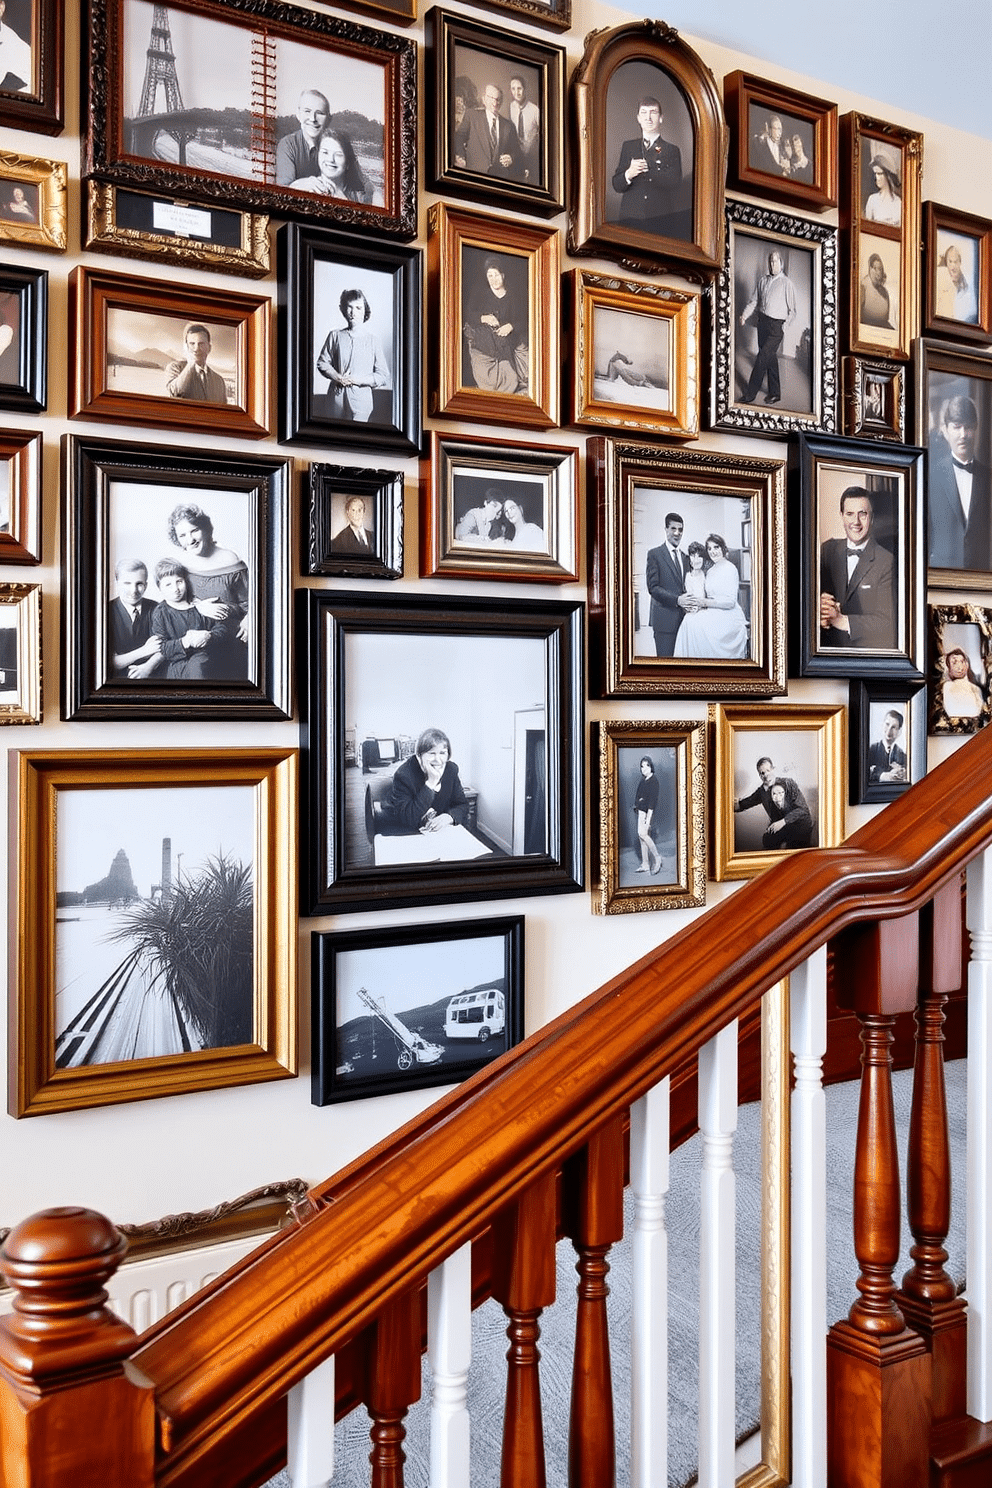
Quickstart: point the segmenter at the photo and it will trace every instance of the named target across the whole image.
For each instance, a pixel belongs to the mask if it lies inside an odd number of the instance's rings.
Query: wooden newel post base
[[[135,1344],[136,1333],[107,1309],[105,1285],[122,1259],[127,1244],[108,1219],[82,1207],[45,1210],[14,1227],[0,1253],[0,1271],[14,1292],[13,1314],[0,1320],[0,1481],[12,1488],[65,1488],[69,1485],[127,1484],[129,1488],[153,1488],[155,1451],[154,1388],[123,1362]]]

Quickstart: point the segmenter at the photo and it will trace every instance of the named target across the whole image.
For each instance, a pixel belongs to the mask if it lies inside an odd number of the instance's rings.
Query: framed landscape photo
[[[0,725],[42,723],[41,615],[41,589],[39,585],[0,582]]]
[[[426,577],[469,577],[567,583],[578,579],[577,449],[573,446],[545,446],[444,435],[431,431],[429,456],[421,464],[421,574]]]
[[[0,243],[65,251],[66,244],[66,190],[67,170],[65,162],[37,159],[0,149]],[[5,28],[0,18],[0,37]]]
[[[737,70],[724,78],[724,95],[730,132],[730,182],[734,187],[770,199],[822,211],[838,205],[838,110],[835,104]]]
[[[0,564],[38,564],[41,560],[41,473],[43,442],[41,431],[0,428]]]
[[[929,587],[992,591],[992,361],[986,354],[965,352],[962,348],[922,340],[916,347],[916,425],[919,443],[928,445],[927,491]]]
[[[992,221],[928,201],[924,204],[925,288],[923,334],[951,337],[985,346],[992,344]]]
[[[85,183],[84,248],[91,250],[255,278],[264,277],[270,268],[269,219],[264,214],[248,213],[216,206],[195,205],[185,200],[131,190],[92,180]]]
[[[711,428],[780,436],[793,430],[833,432],[837,426],[838,364],[836,301],[837,289],[837,230],[820,222],[728,199],[725,260],[713,292],[713,331]]]
[[[312,934],[311,1069],[312,1103],[320,1105],[455,1083],[480,1070],[522,1039],[524,1031],[524,917],[512,917]]]
[[[5,263],[0,265],[0,409],[32,414],[45,411],[47,403],[48,309],[48,275],[46,271]]]
[[[924,777],[927,769],[927,749],[926,687],[919,685],[904,685],[900,683],[851,681],[849,704],[849,776],[851,805],[892,801]]]
[[[594,911],[604,914],[699,907],[705,903],[706,862],[705,839],[706,763],[706,721],[621,721],[600,721],[592,725],[594,777],[598,776],[598,812],[592,814],[594,829],[592,898]]]
[[[698,293],[576,270],[568,278],[572,333],[570,390],[572,423],[595,428],[637,430],[679,438],[693,438],[699,433],[700,359],[699,297]]]
[[[304,479],[304,509],[308,516],[303,526],[303,571],[315,576],[352,577],[392,580],[403,576],[403,473],[398,471],[312,463]]]
[[[929,734],[938,736],[971,734],[992,721],[992,608],[966,604],[931,605],[929,609]]]
[[[279,289],[280,441],[412,453],[419,452],[421,432],[422,303],[422,256],[419,249],[335,234],[322,229],[288,224],[278,231],[277,246]]]
[[[838,846],[844,839],[844,802],[847,793],[845,707],[782,705],[773,708],[712,704],[710,710],[714,754],[714,823],[711,835],[713,877],[718,881],[750,878],[781,859],[784,853],[805,848]]]
[[[322,915],[364,909],[372,900],[378,908],[573,892],[583,887],[582,664],[583,605],[537,599],[493,602],[458,596],[403,596],[385,603],[376,593],[311,590],[299,594],[301,622],[307,638],[306,695],[302,702],[307,791],[301,806],[307,879],[302,912]]]
[[[60,134],[64,126],[64,0],[5,0],[4,14],[0,19],[0,39],[3,57],[3,73],[0,77],[0,126],[52,135]]]
[[[904,442],[906,438],[906,368],[899,364],[880,362],[860,357],[844,357],[844,434],[850,437]]]
[[[286,719],[293,713],[289,658],[290,516],[290,462],[274,457],[63,436],[63,626],[62,717],[69,719]]]
[[[785,622],[785,467],[781,461],[700,450],[677,450],[599,437],[587,442],[589,499],[596,509],[590,556],[590,665],[596,696],[770,697],[786,691]]]
[[[146,0],[92,0],[88,16],[89,57],[84,57],[84,175],[130,189],[285,218],[303,216],[388,237],[411,238],[416,234],[416,42],[345,19],[272,0],[171,0],[167,6],[150,7]],[[223,68],[203,64],[208,58],[224,58]]]
[[[211,290],[205,286],[136,278],[78,266],[69,276],[70,304],[69,416],[108,422],[182,428],[246,438],[263,438],[268,431],[268,297]]]
[[[23,1117],[288,1077],[296,1073],[295,799],[297,751],[284,748],[183,749],[11,752],[11,799],[17,803],[12,882],[16,882],[9,1113]]]
[[[842,186],[841,221],[847,247],[846,273],[843,280],[847,300],[850,349],[851,353],[907,361],[920,324],[920,296],[919,292],[923,135],[852,111],[841,119]]]

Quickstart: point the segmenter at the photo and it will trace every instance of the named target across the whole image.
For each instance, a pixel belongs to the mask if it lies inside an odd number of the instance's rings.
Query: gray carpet
[[[672,1154],[670,1191],[666,1206],[669,1252],[670,1486],[680,1488],[695,1476],[697,1451],[699,1183],[701,1144],[698,1135]],[[737,1436],[740,1441],[757,1427],[760,1401],[759,1363],[760,1109],[756,1104],[741,1107],[733,1154],[737,1181]],[[847,1083],[827,1090],[828,1320],[844,1318],[855,1295],[856,1262],[852,1238],[852,1181],[859,1086]],[[575,1309],[574,1250],[565,1242],[558,1250],[558,1302],[542,1316],[541,1365],[548,1481],[554,1488],[567,1482],[567,1430]],[[500,1306],[490,1301],[474,1313],[470,1405],[472,1424],[472,1488],[498,1488],[506,1350],[505,1317]],[[617,1488],[629,1485],[629,1348],[631,1301],[629,1240],[624,1240],[612,1250],[609,1300],[617,1447]],[[948,1106],[953,1166],[949,1271],[961,1286],[964,1272],[965,1061],[947,1065]],[[355,1488],[368,1483],[369,1422],[362,1410],[335,1426],[335,1483]],[[422,1399],[408,1415],[406,1488],[427,1488],[430,1373],[425,1362]],[[893,1077],[904,1197],[905,1155],[912,1087],[911,1071]],[[909,1265],[910,1236],[903,1221],[904,1255],[895,1273],[897,1282]],[[266,1488],[291,1488],[288,1474],[280,1473]],[[625,1224],[629,1235],[633,1210],[628,1198]]]

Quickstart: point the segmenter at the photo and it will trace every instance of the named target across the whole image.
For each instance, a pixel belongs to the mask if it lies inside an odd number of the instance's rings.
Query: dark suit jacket
[[[869,769],[869,783],[879,783],[880,775],[892,765],[900,765],[905,769],[907,762],[907,757],[903,749],[895,743],[890,752],[886,750],[885,745],[880,741],[871,744],[868,757]]]
[[[931,566],[989,571],[992,567],[992,533],[990,529],[990,508],[992,504],[992,473],[988,466],[976,460],[972,471],[972,489],[968,520],[966,525],[949,452],[930,461],[928,482],[929,536],[929,562]]]
[[[819,630],[821,645],[887,649],[896,647],[897,637],[895,571],[893,555],[870,538],[849,580],[847,573],[847,539],[829,539],[822,544],[820,552],[820,592],[832,594],[849,620],[850,633],[833,629]]]
[[[660,231],[659,222],[678,211],[682,172],[681,153],[677,146],[659,137],[646,152],[643,137],[623,142],[618,165],[612,179],[613,189],[620,194],[619,219],[650,231]],[[648,172],[635,176],[630,184],[625,175],[631,161],[642,157],[648,160]]]
[[[372,531],[362,528],[366,539],[367,546],[362,545],[354,534],[353,528],[349,524],[333,537],[330,544],[331,551],[355,554],[365,554],[371,558],[376,556]]]
[[[127,676],[126,669],[122,672],[113,672],[113,659],[115,655],[124,655],[137,649],[147,641],[151,633],[151,618],[158,606],[155,601],[144,598],[139,601],[140,614],[137,626],[133,628],[130,613],[118,596],[109,604],[110,654],[109,660],[111,670],[116,677]]]
[[[464,141],[464,153],[467,169],[509,179],[524,179],[525,165],[518,136],[509,120],[502,115],[497,116],[498,145],[494,156],[492,147],[488,116],[484,108],[470,110],[466,116],[468,128]],[[503,155],[509,155],[513,158],[509,166],[500,165],[499,157]]]
[[[652,629],[673,635],[677,632],[686,612],[677,603],[678,596],[683,592],[685,575],[688,569],[688,561],[685,554],[679,553],[682,560],[682,573],[678,572],[667,545],[663,544],[648,551],[646,567],[646,584],[651,597],[650,624]]]

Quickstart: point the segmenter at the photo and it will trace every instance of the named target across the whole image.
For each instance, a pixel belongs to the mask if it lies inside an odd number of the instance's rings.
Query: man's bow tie
[[[973,472],[973,461],[967,463],[959,461],[952,456],[952,463],[954,467],[969,473]]]
[[[860,548],[851,546],[847,546],[847,557],[852,557],[860,558],[864,552],[864,548]]]

